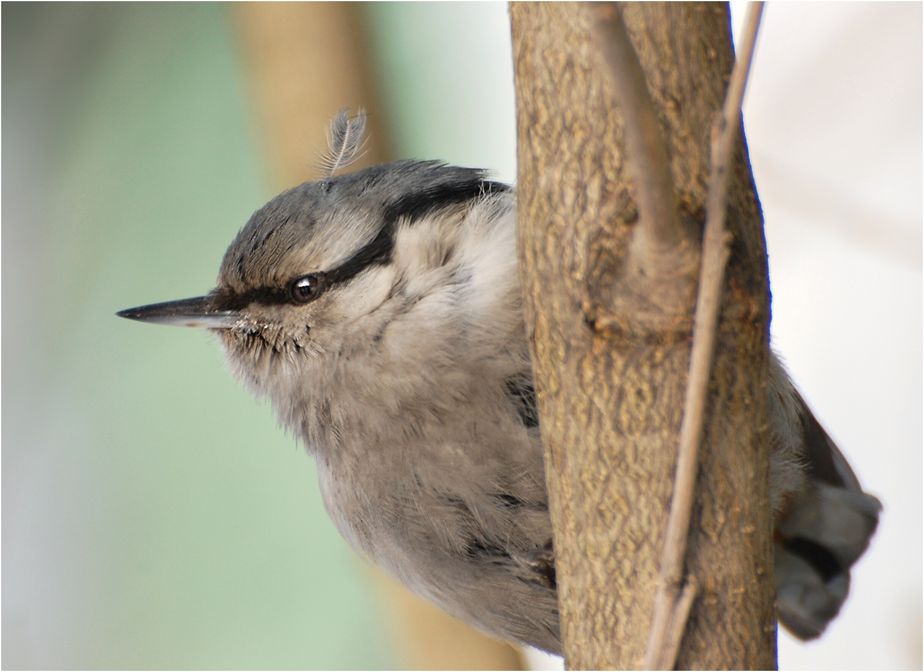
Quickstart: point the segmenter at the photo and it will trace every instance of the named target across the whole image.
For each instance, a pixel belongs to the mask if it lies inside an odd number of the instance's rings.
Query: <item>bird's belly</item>
[[[558,649],[557,597],[554,589],[533,578],[516,557],[542,545],[552,535],[546,512],[538,510],[521,512],[528,519],[510,521],[510,511],[500,511],[497,516],[473,503],[422,484],[420,475],[409,468],[385,483],[381,466],[369,465],[369,479],[352,469],[349,478],[337,473],[336,465],[328,463],[327,468],[319,468],[321,491],[327,510],[342,535],[352,546],[418,594],[476,627],[551,651]],[[500,526],[508,528],[502,535],[485,533],[484,526],[490,529]],[[509,539],[509,545],[497,538]]]

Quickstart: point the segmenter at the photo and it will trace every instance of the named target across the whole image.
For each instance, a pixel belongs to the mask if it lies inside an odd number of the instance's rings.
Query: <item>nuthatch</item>
[[[401,161],[334,177],[361,148],[363,117],[335,119],[326,177],[283,192],[253,214],[225,253],[216,288],[206,296],[124,310],[118,315],[142,321],[208,328],[219,336],[233,372],[259,396],[269,398],[282,424],[297,434],[317,461],[321,491],[330,515],[347,541],[410,587],[454,615],[496,635],[557,653],[561,652],[552,538],[536,403],[516,265],[514,191],[477,170],[428,161]],[[775,357],[771,357],[769,410],[772,436],[770,476],[771,505],[776,513],[776,573],[779,620],[800,638],[817,637],[838,611],[848,592],[850,567],[864,551],[878,521],[879,501],[863,492],[845,459],[817,422]]]

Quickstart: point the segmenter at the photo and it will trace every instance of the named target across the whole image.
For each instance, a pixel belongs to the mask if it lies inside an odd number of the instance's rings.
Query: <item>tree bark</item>
[[[624,148],[624,115],[594,34],[594,10],[586,5],[513,3],[511,7],[518,122],[518,218],[521,267],[540,412],[553,523],[563,637],[567,663],[570,668],[634,668],[642,665],[657,584],[686,386],[699,259],[695,251],[667,251],[655,274],[638,273],[631,244],[638,217],[631,161]],[[762,220],[742,133],[730,177],[726,225],[733,238],[722,300],[685,571],[696,577],[699,590],[676,663],[681,668],[770,668],[775,666],[771,522],[768,500],[767,368],[769,351],[769,290]],[[678,213],[684,225],[702,231],[709,170],[710,126],[723,101],[733,61],[728,13],[725,4],[625,4],[625,26],[638,56],[667,146]]]

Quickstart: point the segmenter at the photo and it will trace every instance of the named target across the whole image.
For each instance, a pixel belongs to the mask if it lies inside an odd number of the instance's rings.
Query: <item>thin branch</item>
[[[643,235],[646,243],[660,250],[672,249],[686,240],[686,232],[678,216],[669,156],[637,54],[628,36],[622,16],[622,11],[617,3],[591,3],[591,8],[596,18],[597,41],[609,65],[622,113],[625,119],[626,142],[630,168],[635,178],[639,208],[639,233]]]
[[[671,616],[668,629],[668,638],[661,652],[661,658],[657,663],[658,669],[672,669],[677,658],[689,615],[698,590],[698,583],[694,575],[689,575]]]
[[[645,657],[645,667],[649,669],[673,669],[677,652],[670,653],[671,625],[682,633],[687,617],[678,618],[677,593],[682,574],[695,491],[698,451],[702,430],[724,272],[728,257],[730,236],[724,228],[729,169],[735,141],[738,137],[742,100],[763,8],[762,1],[749,5],[739,56],[734,66],[724,106],[712,128],[710,180],[706,206],[706,217],[701,274],[695,315],[691,358],[680,437],[677,468],[661,566],[659,590],[655,600],[651,631]]]

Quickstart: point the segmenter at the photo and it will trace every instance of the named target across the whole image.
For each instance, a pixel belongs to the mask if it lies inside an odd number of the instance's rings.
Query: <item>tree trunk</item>
[[[511,11],[517,97],[519,248],[554,527],[562,629],[567,665],[572,668],[637,668],[643,664],[669,507],[689,361],[698,264],[679,261],[671,274],[672,295],[656,297],[627,284],[631,236],[638,216],[630,159],[624,151],[624,119],[603,55],[593,39],[595,10],[587,5],[512,3]],[[733,237],[720,314],[686,565],[700,587],[676,663],[681,668],[773,668],[775,664],[771,522],[768,500],[767,370],[769,351],[769,290],[762,220],[742,134],[730,177],[726,225]],[[680,218],[701,232],[709,171],[710,126],[723,101],[734,58],[726,4],[643,4],[625,5],[624,21],[642,66],[667,147]]]

